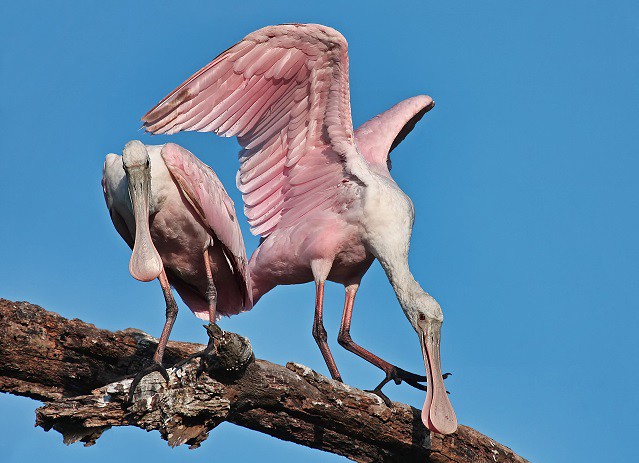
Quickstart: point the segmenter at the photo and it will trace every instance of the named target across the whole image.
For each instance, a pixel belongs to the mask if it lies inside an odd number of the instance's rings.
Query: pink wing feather
[[[237,184],[243,195],[245,211],[254,234],[266,236],[277,228],[284,228],[299,221],[302,217],[312,211],[335,209],[352,200],[348,183],[356,177],[351,167],[362,158],[355,148],[349,96],[347,42],[339,32],[321,25],[288,24],[264,28],[252,33],[222,54],[182,84],[143,117],[145,130],[156,134],[184,131],[212,131],[223,136],[237,136],[243,150],[240,154],[241,167],[238,173]]]
[[[424,114],[434,107],[434,102],[429,96],[419,95],[402,101],[387,110],[364,123],[355,132],[356,143],[362,154],[370,164],[381,164],[385,165],[389,154],[412,130],[417,122],[422,118]]]
[[[247,258],[243,239],[237,219],[233,202],[227,193],[222,184],[212,169],[187,150],[176,144],[168,143],[162,147],[162,157],[171,174],[176,181],[204,224],[208,225],[210,233],[216,237],[230,253],[227,257],[238,274],[238,280],[245,296],[244,309],[249,310],[252,306],[252,291],[250,279],[248,275]]]

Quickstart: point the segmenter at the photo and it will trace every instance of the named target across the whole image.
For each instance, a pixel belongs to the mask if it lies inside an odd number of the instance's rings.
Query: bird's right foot
[[[127,401],[128,405],[133,403],[133,398],[135,390],[137,386],[145,376],[155,371],[159,372],[167,384],[169,383],[169,378],[168,374],[166,370],[161,363],[154,360],[146,367],[141,370],[134,378],[131,384],[128,395]]]
[[[393,405],[391,401],[382,391],[382,388],[389,382],[392,380],[398,385],[403,381],[416,388],[422,390],[426,390],[426,386],[418,383],[426,381],[426,377],[414,374],[392,365],[389,370],[385,371],[386,375],[384,379],[372,390],[368,390],[365,392],[370,392],[380,397],[389,408]]]
[[[382,392],[382,388],[389,382],[393,380],[398,386],[402,381],[420,390],[427,391],[427,386],[419,383],[428,381],[426,377],[412,373],[395,366],[393,366],[389,371],[385,371],[386,375],[384,379],[372,390],[368,390],[365,392],[370,392],[379,396],[385,403],[389,407],[391,407],[392,403],[390,399]],[[446,373],[441,376],[445,379],[452,374],[450,373]]]
[[[382,387],[392,379],[398,386],[402,381],[416,388],[421,390],[426,391],[426,386],[420,383],[428,381],[426,376],[424,376],[415,374],[407,371],[395,366],[392,366],[391,370],[386,373],[386,378],[382,381],[378,387]]]
[[[200,360],[196,374],[196,378],[199,378],[202,373],[206,370],[206,361],[209,356],[216,354],[217,350],[214,343],[213,339],[210,339],[208,344],[206,348],[201,351],[195,353],[188,357],[189,361],[198,357]]]
[[[214,340],[214,333],[220,328],[216,325],[211,323],[208,325],[204,325],[205,328],[209,337],[209,341],[206,347],[202,350],[192,354],[174,365],[174,368],[178,368],[195,359],[200,359],[200,363],[195,376],[199,377],[203,373],[206,368],[205,362],[207,357],[213,356],[217,351]]]

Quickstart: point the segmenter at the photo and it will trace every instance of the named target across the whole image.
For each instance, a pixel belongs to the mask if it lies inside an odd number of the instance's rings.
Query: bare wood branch
[[[136,390],[134,404],[126,406],[124,402],[131,380],[122,378],[139,371],[152,355],[157,340],[142,332],[132,329],[110,333],[78,320],[69,320],[31,304],[0,299],[0,391],[25,396],[44,401],[46,405],[37,410],[37,424],[48,430],[52,428],[62,433],[66,443],[81,441],[93,445],[103,432],[113,426],[135,426],[148,430],[157,430],[173,446],[183,444],[197,447],[219,423],[226,421],[306,446],[338,454],[359,462],[527,462],[509,449],[468,427],[460,426],[458,432],[449,436],[430,434],[421,423],[419,410],[396,402],[390,409],[376,396],[329,379],[299,364],[276,365],[264,360],[254,360],[248,341],[240,336],[219,331],[214,337],[220,358],[198,377],[198,359],[187,362],[182,367],[169,369],[170,383],[166,386],[157,372],[147,376]],[[198,344],[170,342],[165,357],[167,364],[172,364],[203,348]]]

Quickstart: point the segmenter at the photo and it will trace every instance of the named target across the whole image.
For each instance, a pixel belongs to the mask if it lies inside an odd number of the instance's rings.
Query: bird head
[[[141,168],[149,168],[150,164],[150,159],[145,145],[138,140],[131,140],[125,146],[123,152],[123,164],[124,168],[127,173],[132,169]]]
[[[441,329],[443,321],[443,314],[440,306],[434,298],[425,292],[417,292],[412,300],[405,309],[408,318],[419,337],[426,371],[427,383],[427,395],[422,412],[422,420],[429,430],[444,434],[451,434],[457,430],[457,420],[444,385],[441,366],[440,351]]]

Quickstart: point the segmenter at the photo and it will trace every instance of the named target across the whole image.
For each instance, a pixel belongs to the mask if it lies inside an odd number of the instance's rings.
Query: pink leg
[[[152,363],[139,372],[134,378],[129,390],[128,400],[129,404],[133,402],[133,395],[136,387],[145,375],[155,371],[159,372],[168,384],[169,378],[167,373],[162,364],[162,360],[169,337],[177,316],[178,311],[178,307],[173,296],[165,271],[163,269],[158,277],[164,296],[166,304],[166,321],[155,352]]]
[[[342,381],[342,379],[331,352],[327,342],[327,334],[323,324],[323,309],[324,287],[324,281],[316,282],[316,300],[314,321],[312,334],[316,341],[333,379],[340,381]]]
[[[413,374],[391,364],[355,343],[351,338],[350,331],[353,308],[358,285],[351,285],[346,287],[346,294],[344,310],[338,340],[340,345],[381,369],[386,373],[386,378],[372,391],[378,394],[390,407],[390,400],[381,392],[381,388],[392,379],[399,385],[402,380],[419,389],[425,389],[425,387],[418,382],[426,381],[426,377]]]
[[[207,292],[206,294],[209,307],[209,318],[210,323],[215,323],[216,317],[217,293],[216,287],[214,283],[210,261],[209,254],[209,250],[207,247],[204,252],[204,260],[207,278]]]
[[[158,278],[163,291],[166,303],[166,321],[161,335],[158,344],[153,360],[157,363],[161,365],[165,349],[168,342],[171,331],[177,317],[178,307],[172,293],[168,279],[164,270],[163,269]]]
[[[209,325],[204,325],[209,336],[209,340],[206,348],[199,352],[193,354],[177,364],[178,367],[196,358],[200,358],[200,364],[197,371],[197,377],[206,369],[206,357],[216,352],[214,337],[215,329],[219,330],[215,324],[216,317],[217,293],[210,261],[209,248],[207,247],[203,253],[204,264],[207,280],[206,298],[208,303],[209,315]]]
[[[356,293],[358,288],[355,284],[346,288],[346,294],[344,310],[340,330],[338,337],[338,341],[340,345],[376,366],[388,373],[394,366],[353,342],[350,333],[352,314]]]

